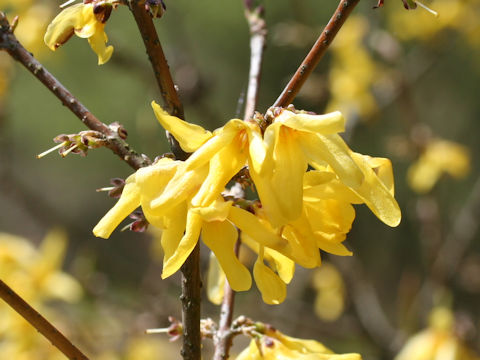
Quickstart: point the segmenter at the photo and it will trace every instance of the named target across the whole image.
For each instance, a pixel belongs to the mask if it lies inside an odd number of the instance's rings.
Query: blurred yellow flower
[[[82,289],[79,283],[72,277],[61,270],[67,243],[66,234],[60,230],[52,230],[47,235],[38,248],[24,238],[0,232],[0,278],[37,310],[46,316],[50,320],[57,324],[62,324],[63,315],[54,307],[49,306],[47,302],[53,300],[58,300],[70,302],[77,302],[82,297]],[[7,305],[0,302],[0,352],[2,359],[28,360],[45,359],[59,360],[64,359],[64,355],[49,343],[27,322],[18,314]]]
[[[313,287],[317,292],[314,304],[314,309],[317,316],[324,321],[334,321],[340,317],[344,311],[345,301],[345,285],[342,276],[335,266],[329,263],[323,263],[321,267],[315,270],[312,281]]]
[[[432,189],[443,174],[446,173],[458,179],[465,177],[470,172],[470,156],[469,151],[465,146],[445,140],[438,139],[430,142],[426,147],[424,151],[416,162],[411,165],[408,171],[408,183],[412,189],[419,193],[426,193]]]
[[[117,2],[113,0],[104,1],[100,4],[93,2],[85,4],[83,3],[76,4],[66,8],[60,14],[56,16],[48,27],[44,37],[45,44],[53,51],[70,39],[73,33],[82,38],[87,38],[92,50],[98,55],[98,64],[101,65],[107,62],[110,58],[113,52],[113,46],[106,46],[108,38],[104,30],[105,24],[109,17],[112,10],[112,3]]]
[[[450,309],[443,307],[438,307],[434,309],[430,315],[430,323],[428,328],[411,337],[394,360],[434,360],[438,359],[447,360],[479,360],[480,358],[465,346],[459,338],[454,335],[454,319]]]
[[[355,353],[345,354],[336,354],[319,342],[312,340],[299,339],[287,336],[277,330],[267,329],[264,334],[257,339],[251,340],[249,346],[238,355],[236,360],[294,360],[298,359],[309,360],[361,360],[361,356]]]

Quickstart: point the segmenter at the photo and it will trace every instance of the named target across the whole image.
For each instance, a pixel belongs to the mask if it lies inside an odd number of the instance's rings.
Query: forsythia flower
[[[237,356],[236,360],[292,360],[296,359],[311,360],[361,360],[361,355],[352,353],[350,354],[336,354],[319,342],[312,340],[299,339],[287,336],[277,330],[271,329],[267,329],[264,334],[258,339],[252,339],[249,346]]]
[[[113,46],[106,46],[108,38],[104,30],[105,24],[111,13],[114,0],[108,0],[98,4],[94,1],[86,4],[82,3],[73,5],[65,9],[58,15],[54,19],[48,27],[44,39],[46,45],[53,51],[70,39],[73,33],[82,38],[87,38],[91,48],[98,55],[98,64],[101,65],[107,62],[110,58],[113,52]]]
[[[107,238],[123,219],[140,205],[146,218],[152,225],[162,229],[161,243],[164,251],[163,279],[177,271],[194,248],[200,235],[204,243],[213,251],[231,287],[236,291],[247,290],[252,285],[249,271],[235,256],[234,245],[238,236],[236,228],[241,229],[242,241],[258,255],[253,270],[253,276],[265,302],[269,304],[278,304],[286,298],[286,286],[292,279],[296,263],[309,269],[321,265],[320,250],[343,256],[352,254],[342,243],[350,229],[356,213],[351,205],[365,203],[386,225],[395,226],[400,222],[400,211],[393,195],[393,176],[390,162],[386,159],[373,158],[352,152],[338,134],[344,127],[344,118],[339,112],[323,115],[314,115],[289,109],[274,108],[268,112],[273,121],[263,134],[257,122],[232,119],[221,128],[211,132],[170,115],[153,101],[152,106],[158,120],[178,141],[183,150],[192,154],[186,161],[175,161],[165,158],[150,166],[140,169],[127,179],[121,198],[96,226],[93,231],[96,236]],[[249,204],[247,211],[231,201],[225,201],[221,195],[229,181],[247,165],[261,202]],[[221,292],[218,288],[212,294],[218,303]],[[217,270],[212,285],[223,275]],[[307,172],[308,164],[315,169]]]
[[[443,173],[446,173],[456,178],[462,178],[466,176],[470,169],[470,156],[467,148],[459,144],[444,140],[435,140],[428,144],[425,150],[418,160],[408,169],[408,183],[412,189],[419,193],[426,193],[432,189]]]
[[[411,337],[400,352],[395,358],[395,360],[433,360],[437,359],[448,360],[479,360],[480,358],[467,348],[453,332],[454,320],[452,313],[448,308],[438,307],[433,310],[430,316],[430,327]]]

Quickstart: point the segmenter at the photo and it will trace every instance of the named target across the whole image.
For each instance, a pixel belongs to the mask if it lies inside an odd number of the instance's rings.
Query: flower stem
[[[251,9],[246,2],[245,16],[249,25],[250,35],[250,47],[251,51],[249,77],[245,108],[244,120],[247,120],[253,117],[257,104],[258,94],[260,83],[262,65],[267,33],[266,23],[263,16],[264,11],[262,7],[258,7],[255,9]]]
[[[131,149],[127,143],[120,138],[119,134],[107,125],[102,122],[97,118],[63,85],[39,62],[34,58],[32,54],[25,49],[15,36],[11,27],[4,13],[0,12],[0,50],[4,50],[14,59],[19,62],[37,78],[41,82],[72,112],[90,129],[97,131],[105,135],[107,139],[106,146],[132,167],[135,169],[148,165],[148,161]]]
[[[272,106],[285,107],[292,103],[294,99],[307,79],[321,59],[338,32],[354,8],[358,4],[359,0],[341,0],[336,10],[314,45],[285,88]]]
[[[57,329],[46,319],[34,309],[24,300],[17,294],[6,284],[0,280],[0,297],[19,314],[26,320],[38,331],[45,337],[68,358],[74,360],[87,360],[89,359]]]

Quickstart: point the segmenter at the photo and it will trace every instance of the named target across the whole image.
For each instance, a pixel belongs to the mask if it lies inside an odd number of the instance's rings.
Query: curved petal
[[[102,65],[106,63],[111,57],[114,49],[113,46],[106,46],[106,43],[108,40],[107,36],[103,29],[105,24],[97,23],[95,27],[95,31],[88,39],[89,44],[93,51],[97,54],[98,58],[98,65]]]
[[[352,153],[352,157],[365,175],[365,180],[361,187],[353,189],[365,202],[365,203],[376,216],[387,225],[394,227],[400,223],[401,217],[401,212],[397,202],[382,181],[378,177],[366,161],[363,155],[356,153]]]
[[[280,115],[276,117],[274,121],[282,123],[284,125],[297,130],[302,131],[321,134],[332,134],[345,131],[345,120],[342,114],[338,111],[321,115],[314,115],[306,113],[299,113],[297,114],[284,109]]]
[[[187,203],[182,203],[171,210],[169,216],[164,218],[164,224],[165,228],[162,232],[161,239],[161,243],[164,255],[164,259],[163,260],[164,264],[168,263],[175,254],[178,248],[180,242],[184,234],[186,226],[187,216]]]
[[[269,267],[264,264],[263,259],[263,249],[261,249],[258,257],[255,263],[253,271],[254,276],[257,287],[261,293],[263,301],[268,304],[279,304],[285,300],[286,296],[286,285]]]
[[[182,149],[186,152],[190,153],[195,151],[208,140],[213,136],[211,132],[198,125],[192,124],[178,118],[169,114],[159,105],[153,100],[151,104],[157,119],[165,130],[169,131],[179,143]]]
[[[224,221],[228,216],[230,212],[230,209],[233,203],[232,201],[224,201],[222,197],[218,197],[210,206],[204,207],[192,207],[191,210],[197,213],[201,216],[204,221]]]
[[[45,34],[44,39],[45,44],[52,50],[55,51],[58,47],[66,42],[74,34],[74,30],[83,19],[83,12],[85,5],[82,3],[73,5],[65,9],[58,14],[49,25]]]
[[[204,164],[204,166],[190,170],[186,170],[185,162],[183,163],[169,182],[160,196],[151,200],[149,206],[149,211],[151,211],[153,215],[158,216],[166,214],[172,207],[186,200],[194,194],[199,188],[207,175],[208,168],[208,164]]]
[[[307,168],[307,162],[296,138],[295,130],[290,129],[282,126],[279,131],[275,144],[273,155],[274,163],[274,170],[271,180],[271,186],[275,192],[278,206],[278,210],[282,213],[282,217],[288,221],[292,221],[296,219],[301,215],[303,198],[303,177]]]
[[[179,269],[193,250],[198,241],[202,225],[202,220],[201,216],[192,211],[188,211],[186,225],[185,233],[178,244],[173,255],[164,262],[163,266],[162,279],[169,277]]]
[[[260,244],[278,251],[283,254],[288,255],[288,243],[278,235],[266,228],[255,215],[245,210],[232,206],[228,218],[234,224],[254,240]]]
[[[264,164],[267,153],[266,145],[265,144],[260,130],[256,124],[248,124],[250,129],[247,129],[247,133],[249,142],[249,165],[255,172],[260,173],[262,168]]]
[[[247,151],[240,138],[247,135],[245,133],[239,132],[233,141],[225,146],[216,154],[212,158],[209,163],[209,171],[207,177],[197,193],[192,200],[192,205],[195,206],[202,207],[207,206],[221,194],[227,184],[232,178],[236,174],[246,165],[247,157]]]
[[[110,209],[94,228],[93,232],[96,237],[108,238],[116,227],[140,205],[140,191],[135,181],[135,174],[133,174],[127,178],[121,197],[117,202],[112,209]]]
[[[234,251],[235,243],[238,237],[238,233],[235,227],[228,221],[216,221],[212,222],[204,222],[202,229],[202,240],[215,254],[223,270],[232,289],[236,291],[245,291],[250,289],[252,280],[250,273],[246,267],[239,261]]]
[[[340,136],[336,134],[328,135],[311,134],[303,133],[301,136],[300,144],[308,160],[318,164],[328,163],[344,184],[352,188],[357,188],[362,184],[364,177],[362,172],[356,163],[352,158],[351,151]]]

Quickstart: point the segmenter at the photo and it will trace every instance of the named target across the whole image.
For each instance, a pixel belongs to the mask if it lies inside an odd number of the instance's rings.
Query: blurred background
[[[420,346],[433,360],[435,352],[454,344],[458,352],[445,359],[475,359],[480,349],[480,237],[478,230],[480,211],[479,119],[480,115],[480,0],[425,0],[426,4],[440,14],[438,18],[421,8],[406,12],[400,0],[388,0],[383,8],[373,9],[376,0],[361,1],[294,102],[296,108],[322,113],[341,109],[347,120],[346,140],[354,152],[392,159],[396,185],[396,196],[404,216],[398,228],[388,228],[363,206],[356,207],[357,216],[346,243],[355,256],[343,258],[323,254],[324,265],[316,270],[297,269],[284,303],[274,306],[264,305],[256,288],[237,295],[235,316],[244,315],[270,324],[290,336],[319,340],[336,352],[359,352],[365,360],[392,359],[404,349],[398,359],[417,359],[405,351]],[[168,316],[181,317],[179,274],[161,281],[162,256],[157,235],[151,228],[145,234],[117,230],[109,240],[95,238],[90,230],[116,201],[95,189],[110,186],[110,178],[125,178],[133,171],[107,149],[91,150],[86,158],[73,154],[62,159],[56,152],[37,160],[36,155],[55,145],[51,139],[60,134],[78,133],[86,128],[46,88],[5,53],[0,51],[0,277],[60,327],[93,359],[177,359],[181,345],[162,335],[143,335],[146,328],[168,327]],[[149,102],[160,99],[139,33],[126,6],[113,11],[105,29],[115,50],[111,60],[101,67],[86,41],[75,37],[53,54],[43,43],[43,33],[63,1],[0,1],[0,8],[11,18],[20,15],[16,35],[31,52],[104,123],[120,122],[127,129],[129,145],[151,158],[169,151],[164,132],[154,117]],[[241,118],[249,64],[249,37],[242,1],[203,1],[166,0],[167,13],[155,23],[184,105],[187,120],[213,130],[235,116]],[[264,0],[268,35],[258,109],[262,113],[273,103],[306,54],[338,4],[337,0]],[[64,358],[2,302],[0,306],[0,359],[49,359]],[[209,302],[204,293],[203,316],[218,319],[219,307]],[[238,337],[232,353],[239,353],[249,340]],[[208,263],[208,250],[201,248],[205,282]],[[243,261],[252,265],[254,258],[243,252]],[[206,352],[211,348],[210,340],[205,341]]]

